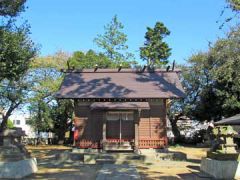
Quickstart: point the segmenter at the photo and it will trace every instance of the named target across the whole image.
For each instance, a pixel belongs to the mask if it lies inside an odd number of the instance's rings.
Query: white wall
[[[13,122],[14,126],[15,127],[19,127],[23,129],[21,130],[24,130],[27,136],[27,137],[32,138],[36,137],[35,136],[35,133],[33,129],[29,126],[31,125],[26,124],[26,122],[29,117],[28,115],[24,114],[15,114],[11,115],[9,119]]]

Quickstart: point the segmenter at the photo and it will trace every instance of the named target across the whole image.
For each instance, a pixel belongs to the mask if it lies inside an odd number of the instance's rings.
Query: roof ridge
[[[142,69],[125,68],[120,69],[120,70],[117,68],[100,68],[96,69],[92,68],[93,69],[61,69],[62,72],[67,73],[153,73],[157,72],[168,73],[173,72],[178,73],[176,72],[181,72],[181,69],[176,69],[167,71],[166,69],[159,69],[161,68],[153,69],[147,69],[143,71]]]

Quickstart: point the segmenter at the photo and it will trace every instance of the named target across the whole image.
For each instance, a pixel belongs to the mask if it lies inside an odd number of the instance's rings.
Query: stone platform
[[[6,178],[7,179],[19,179],[29,175],[33,173],[37,172],[38,168],[37,167],[37,162],[35,158],[28,158],[30,159],[25,159],[17,161],[7,162],[0,162],[0,179]]]
[[[208,158],[202,158],[200,170],[212,176],[217,179],[239,179],[240,177],[240,166],[239,161],[233,160],[219,160]]]

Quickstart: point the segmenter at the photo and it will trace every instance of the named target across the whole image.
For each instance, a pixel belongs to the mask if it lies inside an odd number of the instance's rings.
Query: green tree
[[[54,125],[53,132],[58,135],[58,140],[64,140],[65,136],[65,132],[69,131],[71,132],[72,125],[73,113],[74,108],[72,100],[57,100],[57,104],[51,109],[53,109],[52,113],[53,111],[52,118],[53,116]]]
[[[25,4],[26,0],[15,0],[11,1],[5,0],[0,1],[0,15],[1,19],[0,28],[0,85],[0,105],[1,113],[3,117],[3,121],[1,122],[0,131],[3,131],[7,125],[7,121],[9,117],[15,109],[25,102],[26,98],[27,91],[28,85],[27,81],[24,76],[28,70],[31,59],[36,55],[37,49],[34,44],[29,37],[29,26],[25,24],[18,26],[14,23],[16,18],[25,8]]]
[[[7,128],[10,129],[14,128],[14,126],[13,122],[9,119],[7,121]]]
[[[17,80],[26,73],[29,67],[29,65],[32,59],[36,54],[37,53],[37,49],[34,44],[29,37],[29,27],[25,25],[22,25],[24,26],[14,28],[9,26],[5,27],[4,26],[0,27],[0,50],[1,48],[0,55],[0,82],[4,79],[13,80]]]
[[[5,80],[0,82],[0,106],[2,110],[2,120],[0,128],[0,132],[4,130],[7,126],[7,121],[11,115],[14,110],[18,108],[22,105],[27,102],[29,90],[32,84],[29,83],[26,78],[22,78],[17,81],[13,81]]]
[[[31,64],[31,68],[28,74],[29,79],[34,79],[34,84],[32,87],[31,96],[29,99],[29,110],[31,115],[30,119],[28,123],[38,132],[45,131],[50,131],[55,133],[59,139],[63,139],[66,131],[68,130],[69,124],[67,121],[72,119],[73,112],[73,108],[71,100],[58,100],[53,96],[58,90],[63,79],[63,74],[60,70],[67,67],[67,62],[69,58],[69,54],[62,52],[58,52],[54,55],[45,57],[39,57],[34,59]]]
[[[182,77],[182,82],[186,92],[187,97],[183,101],[178,101],[179,105],[173,104],[173,108],[176,107],[184,114],[201,121],[206,120],[218,120],[223,117],[228,117],[236,114],[240,112],[240,74],[239,70],[240,66],[240,47],[239,43],[240,39],[240,27],[234,29],[224,38],[220,39],[210,47],[208,51],[204,53],[201,52],[194,55],[188,59],[188,66],[183,68]]]
[[[30,111],[30,116],[31,116],[29,120],[28,119],[28,124],[36,131],[39,133],[40,132],[44,132],[48,131],[53,128],[53,120],[51,114],[51,109],[50,105],[43,101],[39,100],[40,101],[34,101],[34,103],[31,103],[31,105],[29,109]]]
[[[20,12],[24,11],[25,7],[25,4],[26,0],[1,0],[0,3],[0,16],[4,16],[4,17],[8,16],[13,17],[17,16]]]
[[[1,48],[0,55],[0,81],[6,78],[10,80],[16,80],[27,71],[29,62],[35,55],[37,50],[34,44],[29,37],[29,26],[25,24],[18,26],[14,23],[16,18],[19,14],[25,10],[25,4],[26,0],[15,0],[11,1],[7,0],[2,0],[0,3],[0,15],[1,19],[0,26],[0,50]]]
[[[226,1],[229,5],[232,10],[236,12],[239,12],[240,8],[240,0],[226,0]]]
[[[73,53],[72,57],[69,58],[69,63],[71,67],[80,68],[94,68],[96,64],[100,68],[106,68],[113,67],[114,65],[114,63],[107,57],[104,54],[100,53],[99,54],[93,51],[94,50],[90,50],[85,53],[80,51],[77,51]]]
[[[168,58],[171,54],[171,48],[169,48],[168,44],[162,40],[167,36],[170,35],[170,31],[165,27],[163,23],[159,22],[157,22],[154,27],[154,28],[147,27],[147,31],[145,35],[145,39],[144,46],[142,47],[140,47],[140,57],[145,61],[147,61],[147,63],[150,67],[151,66],[158,64],[163,65],[168,63]]]
[[[128,48],[126,44],[127,40],[127,35],[123,32],[124,26],[118,19],[116,14],[112,19],[110,23],[103,27],[105,31],[103,35],[98,35],[94,40],[94,41],[98,46],[104,50],[104,54],[111,60],[114,62],[112,63],[119,65],[125,62],[129,61],[130,65],[132,62],[134,65],[135,61],[132,61],[134,57],[132,53],[127,52]]]
[[[214,79],[216,82],[216,91],[219,99],[222,99],[221,107],[224,115],[227,116],[233,115],[240,112],[240,71],[239,73],[240,66],[240,27],[236,28],[232,29],[226,38],[219,39],[215,44],[213,48],[210,49],[210,53],[214,56],[215,62],[215,67],[212,72]]]
[[[67,67],[67,62],[71,56],[67,53],[63,51],[57,51],[55,54],[42,57],[36,57],[31,61],[30,68],[32,70],[42,69],[51,70],[60,71],[62,69],[66,69]]]
[[[240,0],[225,0],[227,5],[225,6],[221,12],[220,17],[224,17],[224,12],[225,14],[226,9],[230,9],[233,13],[232,15],[225,17],[223,21],[222,20],[218,20],[217,23],[221,23],[219,27],[219,29],[222,29],[226,23],[227,23],[233,20],[234,19],[238,20],[239,19],[240,5]]]
[[[56,101],[54,95],[57,91],[58,90],[60,85],[63,78],[61,72],[54,68],[50,65],[51,66],[47,68],[46,66],[30,69],[28,74],[28,78],[34,80],[34,84],[31,88],[31,93],[28,98],[30,115],[30,119],[28,123],[38,132],[43,131],[48,131],[52,129],[54,125],[53,119],[52,116],[52,108],[56,103]],[[33,61],[36,62],[38,61]]]

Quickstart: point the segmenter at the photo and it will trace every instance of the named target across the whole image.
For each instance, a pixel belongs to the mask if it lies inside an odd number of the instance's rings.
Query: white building
[[[11,115],[9,119],[13,122],[14,127],[17,127],[22,128],[23,131],[25,131],[25,135],[26,134],[28,138],[35,138],[36,134],[35,131],[25,122],[28,120],[29,116],[25,114],[21,113],[16,113],[12,115]]]

